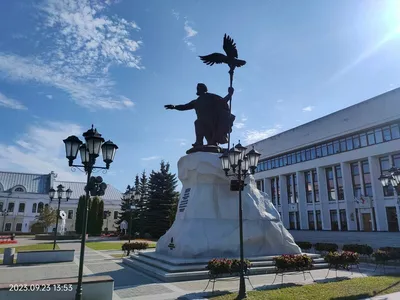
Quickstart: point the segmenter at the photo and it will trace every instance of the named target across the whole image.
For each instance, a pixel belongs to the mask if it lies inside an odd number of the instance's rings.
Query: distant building
[[[62,184],[66,189],[70,188],[73,192],[68,202],[65,201],[65,193],[60,208],[67,214],[66,225],[66,231],[74,231],[76,214],[79,197],[85,194],[84,188],[86,184],[85,182],[72,182],[56,180],[57,175],[53,172],[49,174],[33,174],[10,172],[0,172],[0,232],[31,232],[31,224],[35,223],[35,217],[47,204],[56,209],[58,204],[57,194],[51,203],[48,194],[50,187],[57,189],[58,184]],[[109,231],[115,230],[114,223],[117,218],[121,203],[122,193],[111,185],[108,185],[104,196],[100,197],[104,202],[104,211],[110,211],[110,216],[104,220],[103,229],[107,227]],[[52,231],[53,227],[48,230]]]
[[[294,230],[364,231],[389,231],[398,232],[400,225],[400,212],[397,192],[392,188],[383,188],[378,178],[393,165],[400,168],[400,89],[396,89],[271,137],[253,144],[256,150],[262,153],[255,176],[258,188],[268,194],[280,213],[285,227]]]

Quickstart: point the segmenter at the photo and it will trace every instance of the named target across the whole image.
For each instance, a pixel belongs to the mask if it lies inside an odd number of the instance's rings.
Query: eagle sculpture
[[[238,52],[236,46],[233,39],[229,36],[225,34],[223,41],[223,48],[226,54],[218,53],[213,53],[209,55],[203,56],[199,56],[202,61],[206,64],[211,66],[215,64],[219,64],[223,63],[227,64],[230,68],[230,70],[234,70],[236,67],[240,67],[246,64],[246,61],[238,59]]]

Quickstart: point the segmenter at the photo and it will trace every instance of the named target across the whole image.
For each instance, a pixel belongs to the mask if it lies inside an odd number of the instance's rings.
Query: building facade
[[[71,197],[67,203],[64,197],[61,201],[60,210],[64,211],[67,215],[65,231],[75,231],[75,220],[79,197],[85,194],[84,188],[87,183],[81,182],[72,182],[57,180],[57,176],[53,171],[49,174],[33,174],[9,172],[0,172],[0,232],[31,232],[31,226],[35,222],[35,218],[45,206],[49,205],[57,210],[58,200],[56,195],[52,202],[50,201],[48,193],[52,186],[55,190],[60,183],[67,189],[69,188],[73,191]],[[103,229],[108,228],[109,232],[115,230],[114,223],[118,217],[122,197],[122,193],[111,185],[108,185],[104,196],[100,197],[104,203],[104,211],[110,211],[109,217],[104,218]],[[53,227],[48,230],[52,231]]]
[[[251,145],[262,154],[255,175],[258,188],[268,194],[280,214],[285,227],[292,230],[368,231],[385,231],[398,232],[400,227],[400,204],[396,190],[390,187],[384,189],[378,177],[393,166],[400,167],[400,89],[396,89],[331,114]]]

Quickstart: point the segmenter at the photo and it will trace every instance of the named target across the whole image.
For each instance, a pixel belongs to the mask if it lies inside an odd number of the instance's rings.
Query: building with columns
[[[400,89],[396,89],[383,94],[258,142],[251,145],[262,154],[260,158],[255,177],[259,189],[267,193],[278,210],[287,229],[296,230],[363,231],[385,231],[398,232],[400,227],[400,203],[395,189],[382,187],[379,176],[393,166],[400,167]]]
[[[75,231],[75,220],[79,197],[85,194],[84,188],[86,184],[85,182],[70,182],[57,179],[57,175],[53,171],[49,174],[32,174],[0,171],[0,232],[31,232],[31,226],[35,222],[35,218],[44,207],[48,205],[56,209],[58,204],[57,193],[54,199],[50,202],[49,195],[49,190],[52,186],[56,191],[59,184],[64,186],[65,190],[69,188],[72,190],[72,195],[68,202],[65,201],[65,194],[61,201],[60,210],[64,211],[67,215],[65,231]],[[115,231],[114,223],[118,217],[118,213],[121,205],[122,193],[113,186],[108,184],[104,196],[100,197],[104,203],[104,211],[109,211],[110,215],[104,219],[103,229],[107,227],[109,231]],[[53,227],[48,230],[52,231]]]

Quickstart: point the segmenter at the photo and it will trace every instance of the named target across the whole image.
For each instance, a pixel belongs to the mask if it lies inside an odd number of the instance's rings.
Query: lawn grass
[[[259,300],[263,299],[274,300],[293,300],[291,299],[302,300],[316,299],[320,300],[337,299],[350,300],[363,299],[379,295],[383,295],[400,291],[400,276],[375,276],[371,277],[357,278],[335,282],[325,283],[310,284],[302,286],[289,287],[271,290],[259,291],[254,291],[248,292],[248,299],[252,299]],[[220,296],[210,297],[214,300],[227,300],[236,299],[237,293]]]
[[[94,250],[121,250],[122,245],[125,243],[127,243],[127,241],[123,241],[119,242],[88,242],[87,241],[86,246]],[[156,243],[154,242],[150,242],[149,244],[149,248],[154,248],[156,247]],[[135,242],[135,240],[131,241],[131,242]]]
[[[20,251],[39,250],[52,250],[53,248],[53,243],[39,243],[41,244],[37,244],[22,246],[17,246],[9,245],[11,246],[6,248],[16,248],[15,249],[16,252]],[[5,248],[0,248],[0,254],[4,254],[4,250]],[[56,243],[56,249],[59,249],[58,245]]]

